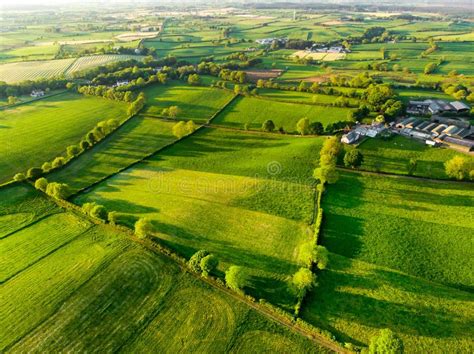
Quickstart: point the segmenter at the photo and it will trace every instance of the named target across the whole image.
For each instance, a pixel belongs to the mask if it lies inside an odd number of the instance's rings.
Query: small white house
[[[43,90],[33,90],[31,93],[31,97],[35,97],[35,98],[44,96],[45,94]]]

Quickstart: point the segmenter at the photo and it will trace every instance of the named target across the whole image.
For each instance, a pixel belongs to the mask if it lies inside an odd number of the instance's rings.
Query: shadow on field
[[[359,341],[331,325],[337,319],[343,319],[348,327],[351,322],[366,327],[359,329],[354,325],[351,330],[355,337],[361,338],[376,334],[378,329],[387,328],[406,335],[446,338],[467,334],[471,332],[472,319],[467,315],[461,314],[459,309],[443,307],[435,307],[438,298],[468,302],[472,301],[472,294],[422,280],[418,278],[381,268],[372,268],[363,266],[362,270],[357,267],[352,260],[331,253],[329,269],[323,271],[318,279],[319,286],[316,290],[311,292],[303,308],[303,318],[315,325],[333,332],[341,341],[350,341],[357,344],[367,344]],[[426,303],[427,298],[432,301]]]
[[[118,199],[107,199],[107,205],[110,205],[112,207],[111,210],[116,211],[120,213],[135,214],[152,213],[159,212],[158,208],[153,207],[136,204],[126,200]]]

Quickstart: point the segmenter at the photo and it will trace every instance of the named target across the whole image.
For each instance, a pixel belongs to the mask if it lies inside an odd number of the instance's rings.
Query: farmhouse
[[[44,96],[45,94],[43,90],[33,90],[31,93],[30,97],[35,97],[35,98]]]
[[[117,81],[115,85],[112,86],[117,87],[127,85],[129,84],[129,81],[127,80],[123,80],[125,81]]]
[[[348,133],[343,135],[341,139],[341,142],[346,144],[350,144],[354,143],[359,140],[360,136],[360,134],[355,131],[352,131]]]
[[[354,143],[364,136],[373,138],[377,136],[381,133],[386,130],[386,129],[383,123],[372,123],[371,125],[361,124],[357,124],[349,133],[342,136],[341,142],[346,144],[350,144]]]
[[[286,38],[265,38],[263,39],[257,39],[256,42],[257,43],[261,45],[270,45],[275,41],[282,45],[286,44],[287,40]]]

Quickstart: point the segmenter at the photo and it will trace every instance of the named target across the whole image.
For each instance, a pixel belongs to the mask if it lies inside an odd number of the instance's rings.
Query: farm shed
[[[443,134],[445,134],[449,136],[457,135],[462,129],[454,125],[451,125],[443,131]]]
[[[429,121],[423,121],[422,123],[416,126],[417,131],[418,130],[422,130],[431,124],[433,124]]]
[[[428,102],[422,101],[409,101],[406,112],[409,114],[414,114],[423,115],[428,113],[428,109],[430,105]]]
[[[447,136],[448,137],[445,137],[443,141],[449,145],[453,145],[459,149],[470,152],[470,151],[474,151],[474,141],[470,140],[456,138]]]
[[[444,124],[440,124],[435,127],[435,128],[431,130],[431,133],[435,135],[436,136],[440,135],[448,126]]]
[[[352,131],[347,134],[344,134],[341,139],[341,142],[346,144],[350,144],[354,143],[360,138],[360,134],[355,131]]]
[[[396,128],[402,129],[406,127],[409,124],[417,120],[416,118],[412,117],[408,118],[407,118],[396,124]]]
[[[459,101],[455,101],[450,103],[452,107],[456,110],[457,113],[468,113],[470,109],[470,107],[462,102]]]

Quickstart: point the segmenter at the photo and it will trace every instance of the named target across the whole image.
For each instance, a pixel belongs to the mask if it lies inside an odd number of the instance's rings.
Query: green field
[[[136,166],[112,178],[75,198],[76,203],[81,204],[87,201],[95,201],[106,206],[107,209],[130,215],[132,221],[141,215],[153,219],[157,237],[165,244],[188,258],[200,248],[215,252],[221,261],[220,270],[225,270],[231,263],[248,267],[253,277],[250,292],[259,297],[265,296],[285,307],[292,303],[285,284],[286,277],[297,269],[299,245],[309,239],[310,233],[306,225],[311,221],[314,205],[313,192],[307,184],[310,180],[312,166],[302,159],[318,149],[322,139],[306,139],[269,137],[222,132],[218,130],[206,130],[164,151],[148,162]],[[292,153],[280,158],[284,148],[289,149]]]
[[[243,128],[246,123],[249,129],[261,129],[262,123],[269,118],[273,121],[277,129],[283,127],[286,132],[296,132],[296,124],[300,118],[307,118],[312,122],[319,121],[325,126],[331,123],[347,120],[349,109],[345,108],[319,106],[315,105],[307,105],[279,102],[251,97],[239,97],[224,109],[213,121],[213,123],[234,128]]]
[[[179,119],[191,119],[197,121],[205,121],[208,119],[228,102],[232,99],[233,94],[227,91],[223,90],[206,87],[195,87],[179,83],[174,83],[163,86],[161,85],[151,86],[145,90],[147,101],[143,114],[148,115],[161,115],[163,109],[172,106],[178,106],[180,112],[177,117]]]
[[[49,181],[55,181],[68,184],[72,192],[82,189],[119,170],[126,167],[147,155],[172,142],[176,139],[172,134],[172,129],[173,123],[169,122],[165,122],[154,118],[149,118],[137,116],[132,118],[111,136],[83,154],[69,164],[67,168],[55,171],[47,176]]]
[[[410,174],[417,176],[444,179],[448,179],[445,170],[444,163],[453,157],[459,155],[474,161],[474,157],[464,154],[459,153],[451,149],[443,148],[433,148],[427,145],[422,142],[397,135],[392,137],[388,140],[378,139],[367,139],[358,146],[358,150],[362,153],[364,159],[360,169],[377,172],[386,172],[396,174]],[[410,161],[417,161],[414,168],[410,165]],[[352,149],[353,147],[346,146],[346,150]]]
[[[342,173],[341,179],[334,186],[330,186],[324,199],[325,222],[322,242],[330,251],[344,256],[395,269],[432,281],[461,288],[472,289],[474,285],[473,259],[470,255],[474,225],[472,215],[474,211],[474,186],[468,183],[419,181],[400,177],[371,176],[358,173]]]
[[[87,97],[70,93],[66,93],[7,109],[3,110],[0,120],[0,142],[5,152],[0,163],[0,182],[8,181],[16,172],[23,172],[31,167],[39,166],[43,163],[52,159],[64,153],[68,145],[79,143],[81,138],[100,121],[115,118],[121,120],[125,118],[126,104],[94,97]]]
[[[326,105],[330,105],[334,104],[338,97],[337,95],[314,94],[305,92],[291,91],[278,90],[272,89],[258,89],[258,95],[262,97],[274,100],[283,101],[291,103],[313,104]],[[352,106],[358,106],[359,100],[352,98],[348,99]]]
[[[119,231],[109,226],[97,225],[59,246],[58,240],[68,238],[63,235],[66,227],[78,231],[89,223],[75,216],[60,213],[61,225],[39,223],[24,230],[21,235],[14,234],[0,241],[0,247],[5,248],[10,238],[21,238],[26,231],[35,237],[30,243],[17,243],[16,247],[9,250],[7,255],[25,262],[21,255],[28,254],[32,262],[0,286],[0,295],[3,300],[0,310],[0,323],[2,330],[0,337],[0,350],[16,352],[31,351],[79,351],[93,348],[98,351],[153,352],[173,349],[197,352],[209,352],[220,351],[247,352],[255,336],[259,337],[259,348],[265,351],[278,351],[301,353],[323,353],[327,351],[305,338],[277,325],[227,294],[209,286],[190,275],[181,271],[175,263],[134,243]],[[55,232],[55,237],[43,238],[34,235],[42,226],[47,233]]]

